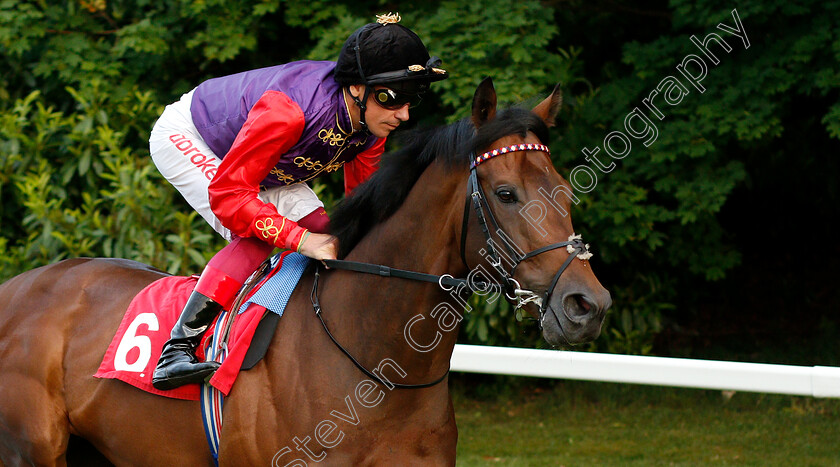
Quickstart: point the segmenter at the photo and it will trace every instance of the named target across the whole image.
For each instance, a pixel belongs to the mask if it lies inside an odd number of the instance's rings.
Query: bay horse
[[[306,272],[291,298],[264,359],[240,376],[225,402],[219,457],[220,465],[307,465],[308,461],[331,465],[455,465],[457,432],[447,375],[466,293],[443,279],[468,275],[481,265],[493,281],[505,281],[511,299],[525,299],[523,307],[539,321],[545,339],[552,345],[576,344],[597,337],[611,297],[594,275],[580,240],[574,240],[567,196],[553,196],[558,209],[544,209],[538,226],[521,212],[528,203],[562,191],[570,193],[569,184],[556,172],[542,143],[560,105],[559,88],[531,111],[515,107],[496,113],[496,92],[489,78],[476,89],[471,118],[424,133],[398,151],[383,157],[381,168],[337,209],[332,221],[345,260],[384,265],[441,276],[439,284],[332,269]],[[114,465],[212,465],[197,403],[150,395],[120,381],[92,378],[131,299],[146,285],[166,275],[148,266],[121,259],[71,259],[23,273],[0,286],[0,465],[66,465],[68,444],[82,438]],[[469,155],[529,143],[530,147],[486,160],[472,170]],[[369,372],[363,374],[323,331],[328,323],[333,338]],[[529,251],[514,264],[501,261],[511,247]],[[317,301],[324,328],[312,309]],[[399,384],[424,387],[400,389]]]

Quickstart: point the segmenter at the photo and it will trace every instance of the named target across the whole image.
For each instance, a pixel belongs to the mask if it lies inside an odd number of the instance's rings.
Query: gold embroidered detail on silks
[[[335,126],[341,134],[336,133],[333,129],[325,128],[319,131],[318,136],[325,143],[342,148],[344,144],[354,133],[352,126],[352,117],[350,114],[345,95],[343,95],[348,118],[351,122],[351,131],[347,131],[343,128],[342,128],[339,116],[340,111],[337,111],[335,115]],[[360,141],[358,141],[351,143],[355,146],[360,146],[366,144],[367,140],[367,135]]]
[[[273,218],[267,218],[263,220],[258,220],[254,223],[256,228],[261,234],[265,239],[272,240],[275,244],[285,223],[285,219],[284,218],[280,228],[276,227],[273,222]]]
[[[322,163],[318,161],[313,161],[308,157],[304,158],[303,156],[297,156],[293,161],[296,166],[304,168],[308,170],[314,170],[321,171],[324,167]]]
[[[388,14],[380,15],[376,15],[377,23],[382,24],[391,24],[400,23],[401,17],[398,12],[392,14],[390,11]]]
[[[416,72],[423,71],[424,69],[424,67],[420,65],[415,65],[417,64],[413,65],[408,66],[408,70],[412,72]]]
[[[335,163],[331,163],[326,166],[325,166],[324,170],[329,173],[337,171],[340,168],[345,164],[345,161]]]
[[[329,162],[321,162],[317,160],[313,160],[308,157],[299,156],[293,159],[293,163],[298,167],[306,168],[310,172],[295,181],[295,183],[305,183],[319,175],[322,171],[332,172],[337,171],[346,161],[337,162],[348,148],[363,146],[368,142],[367,134],[362,138],[356,138],[356,141],[350,140],[353,133],[345,131],[340,125],[340,109],[335,115],[335,128],[323,128],[317,135],[322,142],[331,146],[337,148]],[[348,119],[349,117],[349,107],[348,109]],[[345,100],[346,106],[346,95]]]
[[[324,128],[319,131],[318,136],[323,142],[327,143],[331,146],[342,146],[345,142],[347,138],[347,134],[339,134],[334,132],[332,128],[328,129]]]
[[[274,167],[269,173],[273,175],[278,179],[278,181],[282,182],[286,184],[292,184],[294,181],[294,176],[287,174],[281,169]]]
[[[447,72],[444,70],[439,68],[435,68],[433,67],[432,69],[434,73],[439,74],[444,74]]]
[[[335,146],[342,147],[353,134],[353,131],[348,132],[342,128],[339,117],[339,112],[336,112],[335,119],[335,127],[338,129],[337,133],[334,128],[324,128],[320,130],[317,136],[325,143],[329,144],[331,146]],[[355,146],[365,145],[367,138],[366,136],[363,140],[352,143]],[[349,108],[348,111],[348,119],[350,119]]]
[[[342,86],[342,98],[347,116],[347,118],[351,125],[351,128],[349,132],[346,131],[341,127],[339,119],[339,110],[336,114],[336,126],[341,132],[345,134],[350,135],[355,132],[352,119],[352,115],[350,111],[350,107],[347,101],[347,88]]]

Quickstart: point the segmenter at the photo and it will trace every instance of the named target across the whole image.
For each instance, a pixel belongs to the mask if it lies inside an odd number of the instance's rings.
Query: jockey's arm
[[[259,238],[279,248],[296,250],[307,231],[296,223],[279,214],[275,206],[258,198],[260,184],[283,155],[300,139],[305,123],[303,112],[298,105],[282,92],[268,90],[254,105],[233,144],[220,165],[217,173],[209,185],[209,196],[211,209],[225,227],[238,236]]]
[[[383,155],[386,138],[380,138],[375,144],[344,165],[344,174],[345,196],[349,195],[357,186],[366,180],[377,170],[382,153]]]

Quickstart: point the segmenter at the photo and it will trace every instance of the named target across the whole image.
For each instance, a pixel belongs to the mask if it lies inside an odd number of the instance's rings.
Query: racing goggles
[[[375,102],[380,106],[389,110],[397,110],[408,104],[411,109],[416,106],[422,101],[422,94],[417,94],[401,93],[388,88],[381,88],[379,89],[374,89],[372,92]]]

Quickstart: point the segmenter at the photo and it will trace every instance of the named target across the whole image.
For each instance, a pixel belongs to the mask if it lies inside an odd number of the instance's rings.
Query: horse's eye
[[[516,195],[512,190],[505,188],[500,188],[495,193],[499,200],[505,203],[513,203],[517,201]]]

